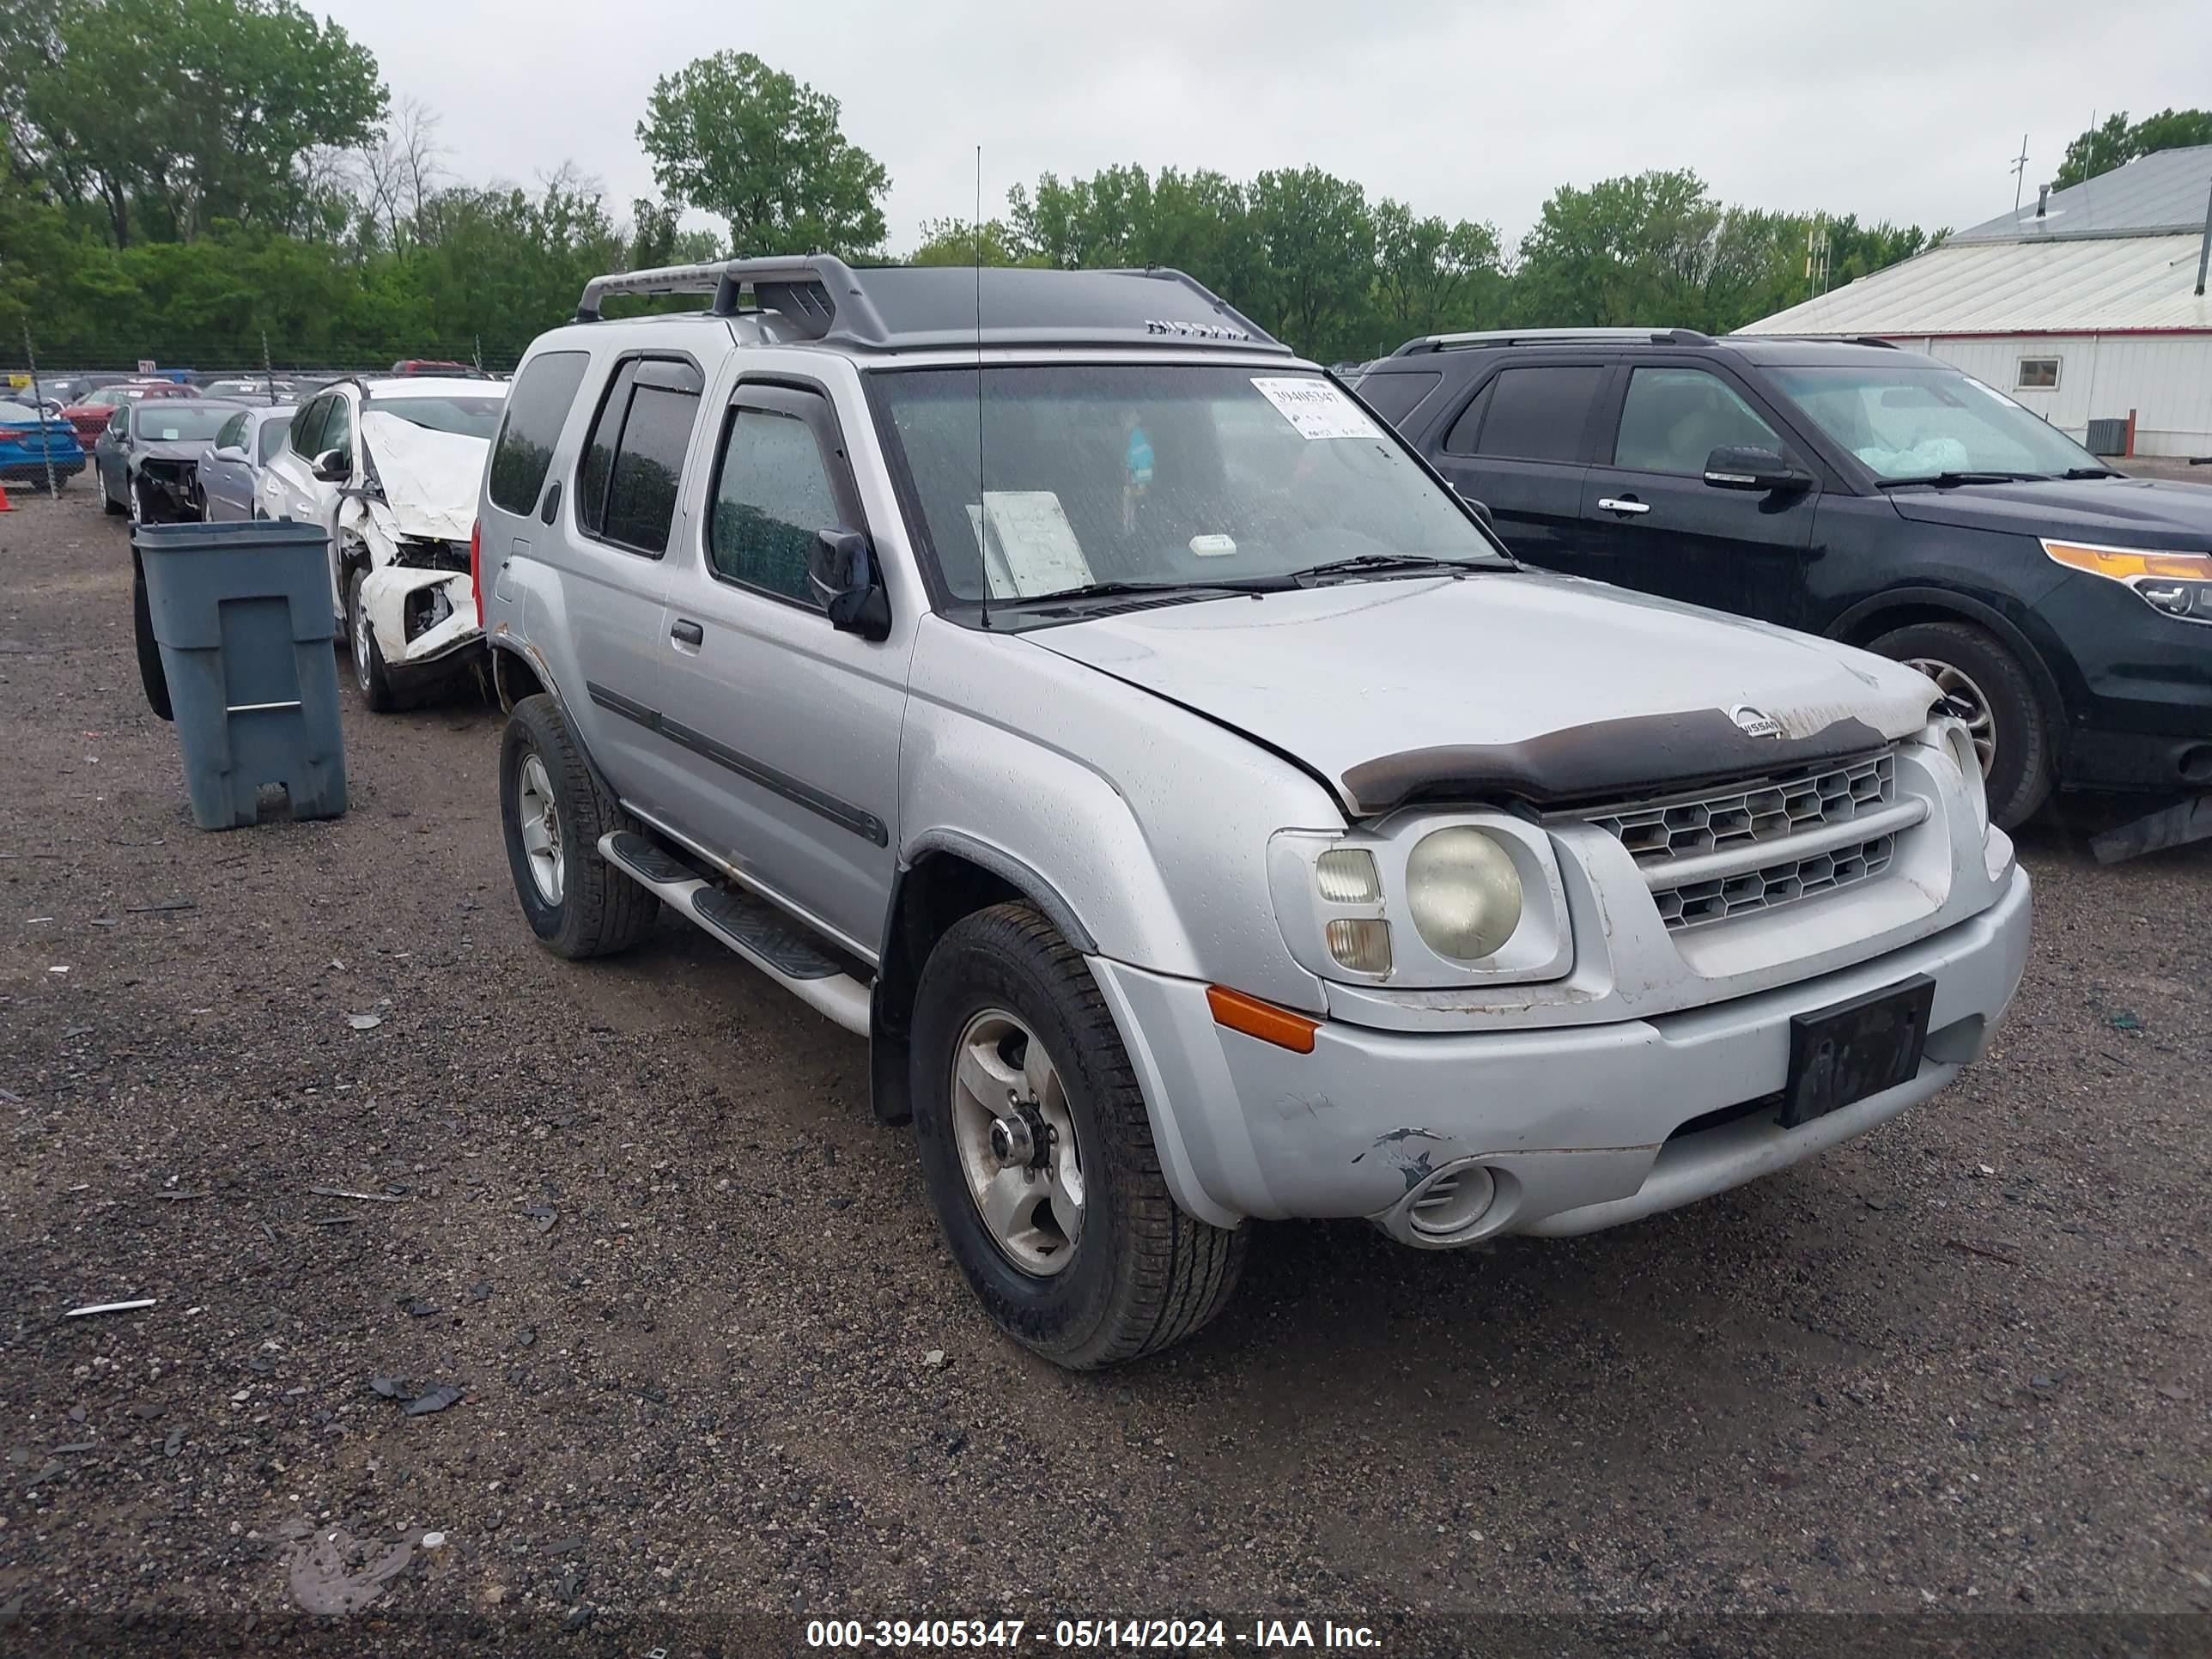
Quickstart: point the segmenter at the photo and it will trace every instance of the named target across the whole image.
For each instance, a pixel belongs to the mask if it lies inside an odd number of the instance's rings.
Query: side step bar
[[[847,972],[799,927],[768,902],[704,878],[648,838],[633,831],[615,831],[604,836],[598,844],[600,854],[629,878],[653,891],[668,906],[834,1023],[857,1035],[869,1034],[872,988]]]

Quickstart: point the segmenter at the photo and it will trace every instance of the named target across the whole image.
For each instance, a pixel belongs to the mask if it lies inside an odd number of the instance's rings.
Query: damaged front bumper
[[[362,580],[362,604],[388,671],[396,671],[443,663],[482,643],[482,635],[477,621],[473,586],[467,573],[392,563],[374,566]]]
[[[1143,1086],[1170,1188],[1189,1212],[1221,1226],[1247,1218],[1370,1217],[1404,1243],[1454,1246],[1504,1233],[1577,1234],[1655,1214],[1776,1170],[1864,1131],[1936,1092],[1980,1054],[2014,994],[2025,965],[2030,918],[2029,878],[2013,868],[1996,903],[1967,921],[1869,961],[1770,991],[1656,1017],[1589,1025],[1456,1034],[1408,1034],[1325,1020],[1310,1054],[1298,1054],[1217,1025],[1203,985],[1097,957],[1090,960]],[[1923,1061],[1908,1081],[1790,1129],[1765,1105],[1787,1082],[1793,1020],[1923,975],[1936,982]],[[1446,1237],[1419,1226],[1412,1206],[1454,1171],[1477,1208]]]

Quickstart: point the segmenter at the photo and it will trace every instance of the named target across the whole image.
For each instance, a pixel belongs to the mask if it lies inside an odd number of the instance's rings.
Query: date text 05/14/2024
[[[1260,1620],[1238,1626],[1220,1619],[1133,1619],[983,1620],[817,1620],[807,1621],[806,1645],[817,1649],[890,1650],[953,1648],[1018,1649],[1029,1644],[1062,1650],[1186,1651],[1239,1648],[1257,1652],[1307,1650],[1376,1650],[1382,1643],[1371,1627],[1327,1620]]]

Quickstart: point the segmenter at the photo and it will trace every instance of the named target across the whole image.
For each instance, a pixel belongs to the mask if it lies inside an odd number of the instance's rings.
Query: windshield
[[[438,396],[377,397],[367,406],[376,412],[389,414],[428,429],[490,440],[496,428],[503,399],[495,396],[445,395]]]
[[[1948,473],[1998,473],[2061,477],[2073,469],[2106,470],[2085,448],[2007,396],[1954,368],[1911,364],[1778,368],[1773,372],[1782,388],[1821,429],[1868,466],[1880,480],[1893,481],[1933,477]]]
[[[238,412],[234,406],[202,405],[190,401],[162,399],[139,405],[135,419],[137,435],[143,441],[156,442],[211,440],[223,425]]]
[[[962,600],[985,599],[996,600],[1033,598],[1099,583],[1168,584],[1194,587],[1284,577],[1322,563],[1364,556],[1504,564],[1464,512],[1364,411],[1319,375],[1284,370],[1180,364],[1015,366],[882,372],[874,378],[913,480],[944,583]]]

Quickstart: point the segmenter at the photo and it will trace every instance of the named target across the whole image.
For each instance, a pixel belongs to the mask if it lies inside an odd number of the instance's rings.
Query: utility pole
[[[58,500],[58,495],[49,442],[45,403],[37,370],[30,331],[27,319],[23,327],[23,341],[35,408],[39,417],[40,441],[47,491],[50,500]],[[2198,290],[2202,291],[2201,278]]]
[[[2024,184],[2025,172],[2028,159],[2027,135],[2023,133],[2020,155],[2014,161],[2010,169],[2015,178],[2015,217],[2019,212]]]
[[[1830,246],[1825,216],[1814,218],[1808,230],[1805,272],[1810,294],[1816,297],[1826,292],[1830,278]]]

